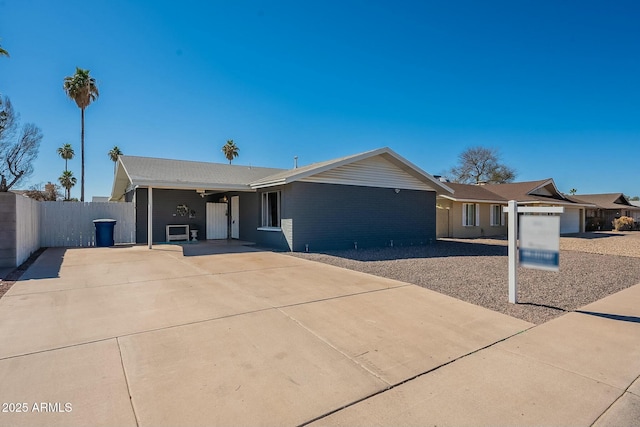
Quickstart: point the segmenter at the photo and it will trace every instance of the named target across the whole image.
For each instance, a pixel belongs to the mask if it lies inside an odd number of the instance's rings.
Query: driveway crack
[[[140,426],[140,424],[135,408],[132,397],[131,389],[129,384],[129,380],[127,374],[123,359],[121,345],[118,337],[116,337],[116,341],[118,346],[121,364],[124,377],[128,395],[129,395],[129,399],[134,417],[136,422],[136,426]]]

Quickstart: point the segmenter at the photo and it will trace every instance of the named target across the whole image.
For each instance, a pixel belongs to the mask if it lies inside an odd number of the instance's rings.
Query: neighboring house
[[[428,244],[436,239],[435,194],[451,194],[451,189],[388,148],[376,150],[288,170],[129,156],[119,156],[111,197],[111,201],[132,201],[136,203],[137,243],[148,242],[148,228],[152,229],[152,242],[167,242],[167,225],[186,225],[199,231],[199,239],[238,239],[284,250],[311,251],[383,246]]]
[[[587,231],[602,230],[613,230],[613,220],[622,216],[627,216],[633,218],[636,222],[640,220],[640,207],[634,205],[621,193],[610,193],[606,194],[594,194],[576,195],[573,197],[584,202],[594,204],[592,208],[587,209],[586,215]]]
[[[447,182],[446,185],[453,189],[455,193],[448,195],[439,195],[436,202],[437,222],[437,237],[471,238],[489,236],[507,235],[507,230],[505,216],[502,211],[503,206],[507,206],[507,200],[488,190],[485,185],[475,185],[452,183]]]
[[[506,215],[502,213],[503,207],[507,206],[508,200],[516,200],[519,206],[563,206],[565,210],[561,217],[561,234],[577,233],[585,231],[585,208],[590,207],[589,203],[574,200],[558,191],[553,179],[502,184],[481,184],[477,185],[446,183],[455,193],[439,195],[437,199],[437,237],[468,238],[503,235],[507,234]]]

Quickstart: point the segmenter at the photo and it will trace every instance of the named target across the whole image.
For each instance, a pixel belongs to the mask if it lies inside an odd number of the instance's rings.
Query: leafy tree
[[[57,152],[60,157],[65,160],[65,171],[68,171],[68,160],[74,159],[73,158],[75,154],[71,144],[67,143],[57,149]]]
[[[61,185],[66,191],[66,195],[65,200],[70,200],[71,196],[70,192],[72,187],[77,183],[77,179],[73,175],[72,171],[65,170],[62,174],[58,179]]]
[[[123,154],[121,150],[120,150],[118,146],[114,146],[108,153],[110,160],[114,162],[114,173],[115,173],[118,157]]]
[[[236,145],[232,139],[228,140],[227,140],[226,144],[222,147],[222,151],[224,154],[227,160],[229,160],[229,164],[231,164],[232,160],[237,157],[238,157],[239,153],[239,149]]]
[[[90,71],[76,67],[76,73],[72,76],[68,76],[64,78],[63,88],[68,97],[75,101],[77,105],[81,110],[81,201],[84,201],[85,175],[85,154],[84,145],[85,123],[85,109],[94,101],[98,98],[99,94],[95,79],[89,75]]]
[[[634,196],[632,197],[631,197],[627,200],[634,201],[640,201],[640,196]]]
[[[29,176],[33,171],[33,162],[37,157],[40,143],[42,139],[42,134],[40,129],[33,123],[27,123],[19,130],[19,116],[14,111],[11,103],[8,97],[2,97],[0,100],[0,192],[6,192],[23,179]]]
[[[454,166],[450,171],[451,179],[454,182],[472,184],[483,182],[494,183],[505,183],[513,181],[516,175],[515,170],[501,163],[498,150],[491,148],[487,148],[478,146],[467,149],[458,156],[458,165]]]

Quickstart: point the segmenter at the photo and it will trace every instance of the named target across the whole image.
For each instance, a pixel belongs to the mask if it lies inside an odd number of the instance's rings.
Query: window
[[[262,193],[262,221],[261,223],[262,227],[276,228],[280,228],[280,190],[275,192],[270,192]]]
[[[475,226],[479,225],[479,205],[471,203],[463,203],[462,222],[462,226]]]
[[[502,206],[500,205],[491,205],[490,210],[491,215],[490,222],[491,226],[503,226],[504,224],[504,215],[502,211]]]

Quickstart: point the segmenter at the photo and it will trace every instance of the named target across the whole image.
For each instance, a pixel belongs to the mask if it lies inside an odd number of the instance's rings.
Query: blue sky
[[[0,43],[12,56],[0,59],[0,93],[9,97],[24,122],[35,122],[45,133],[33,176],[22,187],[57,179],[65,167],[55,148],[71,142],[77,153],[69,168],[80,177],[80,110],[62,91],[62,81],[79,66],[90,70],[98,85],[101,97],[86,110],[86,199],[111,192],[113,165],[106,153],[117,144],[125,154],[217,162],[225,162],[220,147],[230,138],[241,148],[237,164],[289,168],[297,154],[300,165],[387,146],[430,173],[440,175],[456,163],[459,152],[478,145],[499,149],[504,162],[518,171],[517,181],[553,178],[563,193],[575,187],[579,193],[621,192],[640,196],[640,4],[636,1],[338,1],[309,2],[291,1],[72,1],[0,0]],[[71,196],[80,197],[79,181]]]

